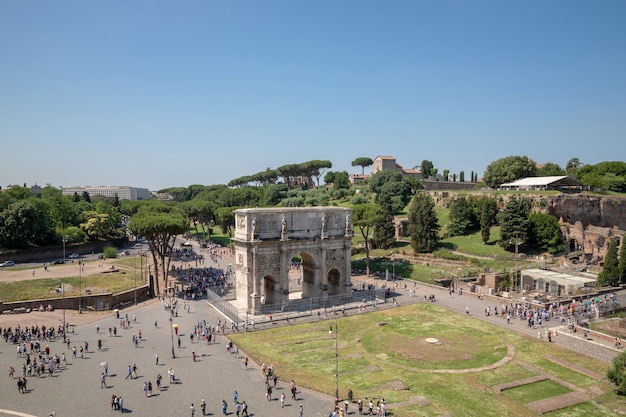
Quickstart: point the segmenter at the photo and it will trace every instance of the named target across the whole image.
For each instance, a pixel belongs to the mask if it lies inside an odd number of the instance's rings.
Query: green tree
[[[365,252],[366,272],[367,276],[370,276],[370,246],[371,234],[376,224],[378,224],[383,215],[382,210],[377,204],[370,203],[354,205],[353,210],[353,226],[359,230],[364,240]]]
[[[460,171],[459,176],[459,182],[464,182],[465,180],[465,176],[464,171]]]
[[[436,247],[439,242],[439,237],[438,233],[440,228],[436,214],[434,201],[429,194],[423,191],[418,191],[414,196],[409,208],[408,218],[409,222],[409,232],[411,239],[411,245],[415,252],[420,253],[425,253],[432,252]]]
[[[333,184],[333,189],[350,189],[351,185],[348,172],[346,171],[329,171],[324,177],[324,182],[327,184]]]
[[[106,259],[117,258],[118,254],[118,252],[116,248],[111,246],[108,246],[103,249],[103,258]]]
[[[449,181],[449,171],[448,169],[444,169],[443,171],[443,175],[444,181]]]
[[[374,231],[374,235],[372,240],[375,247],[381,249],[387,249],[393,247],[395,240],[395,233],[394,216],[391,197],[385,194],[380,194],[385,196],[380,205],[382,213],[378,220],[380,220],[375,224]]]
[[[607,161],[592,165],[585,165],[576,170],[576,178],[593,189],[608,190],[618,192],[626,192],[626,162],[618,161]]]
[[[514,196],[507,203],[505,207],[498,215],[498,222],[500,226],[500,239],[499,244],[506,250],[510,251],[514,249],[516,240],[521,247],[529,244],[529,214],[531,206],[529,200],[518,198]]]
[[[170,255],[173,252],[176,236],[189,230],[189,222],[187,217],[181,209],[163,204],[155,204],[142,207],[131,219],[129,223],[129,228],[134,235],[140,235],[145,237],[148,243],[155,267],[154,293],[161,294],[160,280],[161,275],[164,290],[168,288],[168,273],[171,259]],[[157,265],[161,268],[161,274],[159,274],[159,269]]]
[[[612,367],[609,368],[607,372],[607,379],[611,382],[617,386],[616,392],[621,395],[626,395],[626,351],[623,351],[613,358]]]
[[[196,211],[197,211],[198,220],[203,227],[205,234],[204,239],[205,241],[210,240],[210,224],[214,219],[215,213],[215,209],[214,204],[208,201],[196,199],[194,201]]]
[[[94,211],[86,211],[81,214],[82,221],[80,224],[80,228],[88,235],[91,240],[101,239],[111,235],[114,229],[115,225],[109,214],[101,213]]]
[[[626,283],[626,243],[624,240],[624,236],[623,236],[621,241],[621,245],[619,258],[619,262],[620,282],[624,283],[625,281]]]
[[[421,188],[421,184],[412,178],[404,175],[397,171],[386,170],[375,173],[370,180],[369,187],[372,192],[376,193],[375,201],[381,205],[385,202],[390,202],[393,214],[398,214],[403,210],[409,202],[414,191]]]
[[[231,240],[234,232],[235,220],[235,214],[234,212],[237,207],[219,207],[215,212],[216,217],[216,221],[222,230],[222,232],[227,234]]]
[[[566,175],[566,171],[557,164],[555,163],[549,162],[544,164],[541,168],[537,169],[536,175],[539,177],[552,176],[561,176]]]
[[[450,236],[461,236],[469,233],[477,228],[477,220],[476,215],[472,207],[469,206],[467,198],[463,196],[458,196],[451,201],[449,208],[449,216],[450,222],[447,227],[446,233]]]
[[[618,259],[618,251],[617,249],[616,238],[610,239],[608,250],[604,258],[603,269],[598,275],[598,283],[603,286],[610,285],[612,286],[617,284],[620,278],[620,273]]]
[[[432,162],[433,161],[423,160],[420,166],[420,170],[422,178],[427,179],[433,174],[432,169],[433,171],[434,166]]]
[[[531,159],[526,156],[509,156],[492,162],[487,168],[483,177],[485,183],[488,187],[495,188],[500,186],[501,184],[514,181],[520,178],[531,176],[535,176],[536,172],[536,163]]]
[[[538,247],[543,251],[547,251],[553,254],[561,252],[564,250],[563,238],[558,221],[555,217],[549,214],[539,213],[532,213],[529,215],[530,233],[530,244]]]
[[[283,199],[287,197],[288,187],[284,184],[274,184],[268,186],[265,190],[264,196],[263,200],[265,205],[266,206],[270,207],[278,205]]]
[[[60,189],[49,186],[43,187],[42,196],[42,200],[46,202],[49,208],[49,214],[56,226],[64,229],[65,227],[73,224],[76,218],[74,206],[70,198],[62,195],[62,191]]]
[[[367,157],[359,157],[352,161],[352,166],[361,166],[362,168],[362,175],[364,175],[364,171],[365,167],[372,166],[374,161],[371,158]]]
[[[31,189],[24,186],[14,185],[7,188],[4,192],[5,196],[9,198],[11,202],[14,202],[28,199],[34,197]]]
[[[54,225],[44,205],[32,198],[27,200],[21,200],[10,204],[8,208],[0,212],[0,246],[11,249],[27,248],[32,245],[42,244],[52,242],[54,235]]]
[[[577,170],[583,165],[580,161],[579,158],[573,158],[568,161],[568,162],[565,169],[567,175],[571,176],[575,176]]]
[[[303,175],[310,178],[309,184],[313,184],[312,178],[315,178],[317,187],[319,187],[320,183],[320,179],[324,174],[325,170],[332,168],[332,162],[328,160],[313,160],[301,164]]]
[[[497,211],[497,203],[495,199],[487,197],[483,197],[481,200],[480,217],[480,223],[481,237],[483,244],[489,243],[491,226],[495,223],[496,219]]]

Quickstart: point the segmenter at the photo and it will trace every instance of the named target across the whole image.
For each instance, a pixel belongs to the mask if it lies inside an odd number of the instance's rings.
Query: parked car
[[[67,258],[72,259],[77,259],[81,256],[80,255],[76,253],[72,253],[68,255]]]
[[[5,261],[1,263],[0,262],[0,267],[6,267],[15,266],[15,262],[13,261]]]

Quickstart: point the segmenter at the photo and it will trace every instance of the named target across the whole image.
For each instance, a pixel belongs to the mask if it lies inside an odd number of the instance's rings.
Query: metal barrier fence
[[[242,311],[226,300],[219,295],[215,293],[211,288],[207,292],[207,298],[210,304],[211,304],[224,315],[232,321],[237,322],[241,321],[242,313],[245,318],[245,311]]]
[[[314,310],[319,310],[349,308],[356,308],[362,305],[371,305],[375,302],[381,304],[385,302],[385,289],[374,289],[372,290],[366,290],[354,291],[348,295],[331,296],[290,300],[283,303],[271,304],[263,304],[261,307],[261,314],[266,315],[275,314],[280,316],[281,313],[289,314],[312,315]],[[239,309],[211,290],[207,290],[207,299],[213,306],[232,321],[239,323],[244,320],[248,322],[249,317],[254,317],[254,313]]]
[[[384,300],[385,297],[384,290],[370,290],[354,291],[350,294],[345,296],[341,295],[291,300],[283,303],[273,304],[265,304],[261,306],[261,314],[269,314],[293,312],[312,312],[314,310],[325,309],[342,306],[346,304],[355,303],[367,303],[376,300]]]

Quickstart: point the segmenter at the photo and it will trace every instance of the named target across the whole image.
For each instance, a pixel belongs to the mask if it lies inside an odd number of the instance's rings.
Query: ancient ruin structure
[[[289,277],[290,263],[295,254],[300,254],[303,272],[302,298],[310,298],[351,294],[352,286],[350,277],[351,267],[352,209],[336,207],[312,207],[310,208],[282,208],[240,209],[235,211],[235,263],[237,306],[253,313],[260,313],[262,304],[279,304],[289,299]]]

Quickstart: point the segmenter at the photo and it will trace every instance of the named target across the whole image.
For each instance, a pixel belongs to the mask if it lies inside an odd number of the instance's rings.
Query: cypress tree
[[[415,252],[420,253],[424,253],[433,252],[439,241],[439,235],[438,233],[440,228],[435,211],[435,205],[430,195],[423,191],[418,191],[413,198],[410,206],[408,215],[409,223],[409,231],[411,239],[411,245]]]
[[[617,253],[618,255],[617,248],[616,239],[610,239],[609,246],[606,255],[605,254],[603,269],[598,276],[598,283],[601,285],[615,285],[618,281],[620,277],[620,271],[619,267]]]
[[[625,234],[623,237],[622,235],[622,244],[621,248],[619,252],[619,268],[620,278],[621,282],[626,282],[626,242],[624,242],[624,238],[626,238]]]

